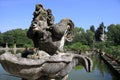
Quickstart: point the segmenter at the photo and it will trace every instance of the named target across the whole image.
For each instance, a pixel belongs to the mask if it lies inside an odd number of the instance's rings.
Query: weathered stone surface
[[[15,55],[8,52],[3,54],[3,55],[0,56],[0,61],[4,69],[8,72],[16,76],[30,80],[35,80],[40,78],[44,76],[46,76],[50,78],[51,79],[53,78],[64,77],[71,71],[74,66],[82,64],[88,72],[91,71],[92,67],[92,61],[87,57],[86,57],[79,55],[76,54],[76,55],[69,53],[61,53],[57,55],[50,56],[46,55],[47,54],[42,54],[43,51],[40,51],[40,56],[42,56],[44,55],[44,58],[42,57],[39,59],[31,59],[23,58],[19,55]]]
[[[47,18],[47,22],[48,26],[53,26],[54,24],[54,16],[52,14],[52,10],[50,9],[45,10],[47,11],[47,16],[48,14]]]

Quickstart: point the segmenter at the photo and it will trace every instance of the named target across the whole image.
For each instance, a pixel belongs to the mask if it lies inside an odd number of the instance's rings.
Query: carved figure
[[[59,23],[55,24],[54,23],[54,18],[52,14],[52,11],[49,9],[45,10],[41,4],[37,4],[36,7],[34,14],[34,17],[30,27],[27,33],[27,36],[31,39],[33,40],[34,44],[35,47],[38,48],[40,49],[38,50],[42,50],[50,54],[51,55],[52,55],[58,52],[59,51],[63,51],[63,48],[65,41],[72,41],[73,37],[74,22],[73,24],[72,20],[68,19],[69,18],[62,19]],[[47,19],[48,20],[44,20],[37,17],[43,17]],[[43,13],[47,14],[46,13],[48,14],[45,17]]]
[[[28,37],[32,39],[36,48],[40,48],[38,49],[43,50],[45,51],[51,55],[55,54],[58,50],[59,51],[63,50],[63,48],[65,41],[72,41],[73,35],[73,30],[74,26],[73,22],[69,19],[63,19],[60,21],[61,22],[56,24],[52,27],[50,27],[46,25],[46,22],[42,21],[33,21],[33,22],[30,27],[27,34],[28,34]]]
[[[73,31],[74,27],[74,23],[70,19],[66,18],[61,20],[59,23],[55,24],[54,23],[54,18],[50,9],[46,10],[45,10],[41,4],[37,4],[36,7],[34,14],[33,13],[34,17],[32,21],[29,29],[27,33],[27,36],[31,39],[33,40],[34,45],[35,49],[32,51],[26,51],[25,54],[12,54],[8,52],[7,52],[0,56],[0,62],[4,69],[8,72],[14,75],[22,78],[22,80],[67,80],[68,74],[72,69],[74,66],[82,64],[86,70],[86,71],[90,72],[92,68],[92,60],[89,58],[88,57],[77,54],[69,53],[64,53],[63,50],[64,45],[65,41],[67,41],[71,42],[74,36],[73,37],[74,32]],[[12,67],[14,66],[15,68]]]

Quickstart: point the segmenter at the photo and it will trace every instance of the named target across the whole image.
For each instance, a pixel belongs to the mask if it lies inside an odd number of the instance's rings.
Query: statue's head
[[[32,40],[36,40],[35,39],[40,41],[38,42],[43,41],[41,42],[45,41],[49,40],[49,39],[51,35],[51,32],[47,29],[50,27],[48,27],[46,22],[45,21],[41,21],[36,20],[32,21],[32,22],[30,26],[28,33],[27,32],[28,37],[32,39]]]

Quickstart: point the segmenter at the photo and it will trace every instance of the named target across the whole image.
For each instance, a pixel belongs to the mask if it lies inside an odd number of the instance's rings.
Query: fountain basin
[[[86,57],[82,56],[69,53],[61,53],[56,55],[50,56],[46,56],[45,58],[45,54],[43,58],[42,57],[39,59],[34,59],[24,58],[19,55],[12,54],[9,52],[7,52],[3,54],[0,57],[0,62],[4,69],[11,74],[13,74],[15,76],[26,79],[31,80],[35,80],[40,78],[44,76],[46,76],[50,78],[50,79],[60,77],[62,78],[66,76],[71,71],[73,67],[82,62],[82,64],[88,72],[89,70],[90,72],[91,65],[88,64]],[[43,55],[41,52],[40,54],[43,56]]]

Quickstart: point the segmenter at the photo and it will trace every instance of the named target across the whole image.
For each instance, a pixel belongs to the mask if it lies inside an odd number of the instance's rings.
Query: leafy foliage
[[[20,29],[16,29],[14,30],[10,30],[6,32],[2,33],[2,39],[1,44],[5,45],[7,42],[11,48],[13,45],[13,44],[17,44],[17,47],[28,47],[33,46],[32,43],[33,42],[29,39],[28,39],[26,35],[27,29],[25,30]]]
[[[89,49],[90,48],[86,45],[82,45],[82,43],[78,42],[73,44],[70,46],[70,49],[78,51],[79,50],[80,50],[84,51]]]
[[[3,36],[1,32],[0,33],[0,45],[3,41]]]
[[[115,24],[110,24],[112,25],[109,25],[107,29],[108,29],[108,34],[107,32],[108,40],[109,41],[110,41],[117,45],[120,45],[120,24],[114,25]]]
[[[95,28],[93,24],[91,27],[90,25],[90,30],[94,33],[95,32]]]
[[[90,31],[92,30],[88,30],[85,32],[83,28],[79,27],[81,28],[75,27],[74,32],[75,32],[75,36],[72,43],[80,42],[84,45],[90,45],[88,46],[92,45],[94,37],[94,32]]]
[[[109,54],[113,57],[119,59],[120,61],[120,45],[118,46],[111,46],[104,48],[104,51]]]

